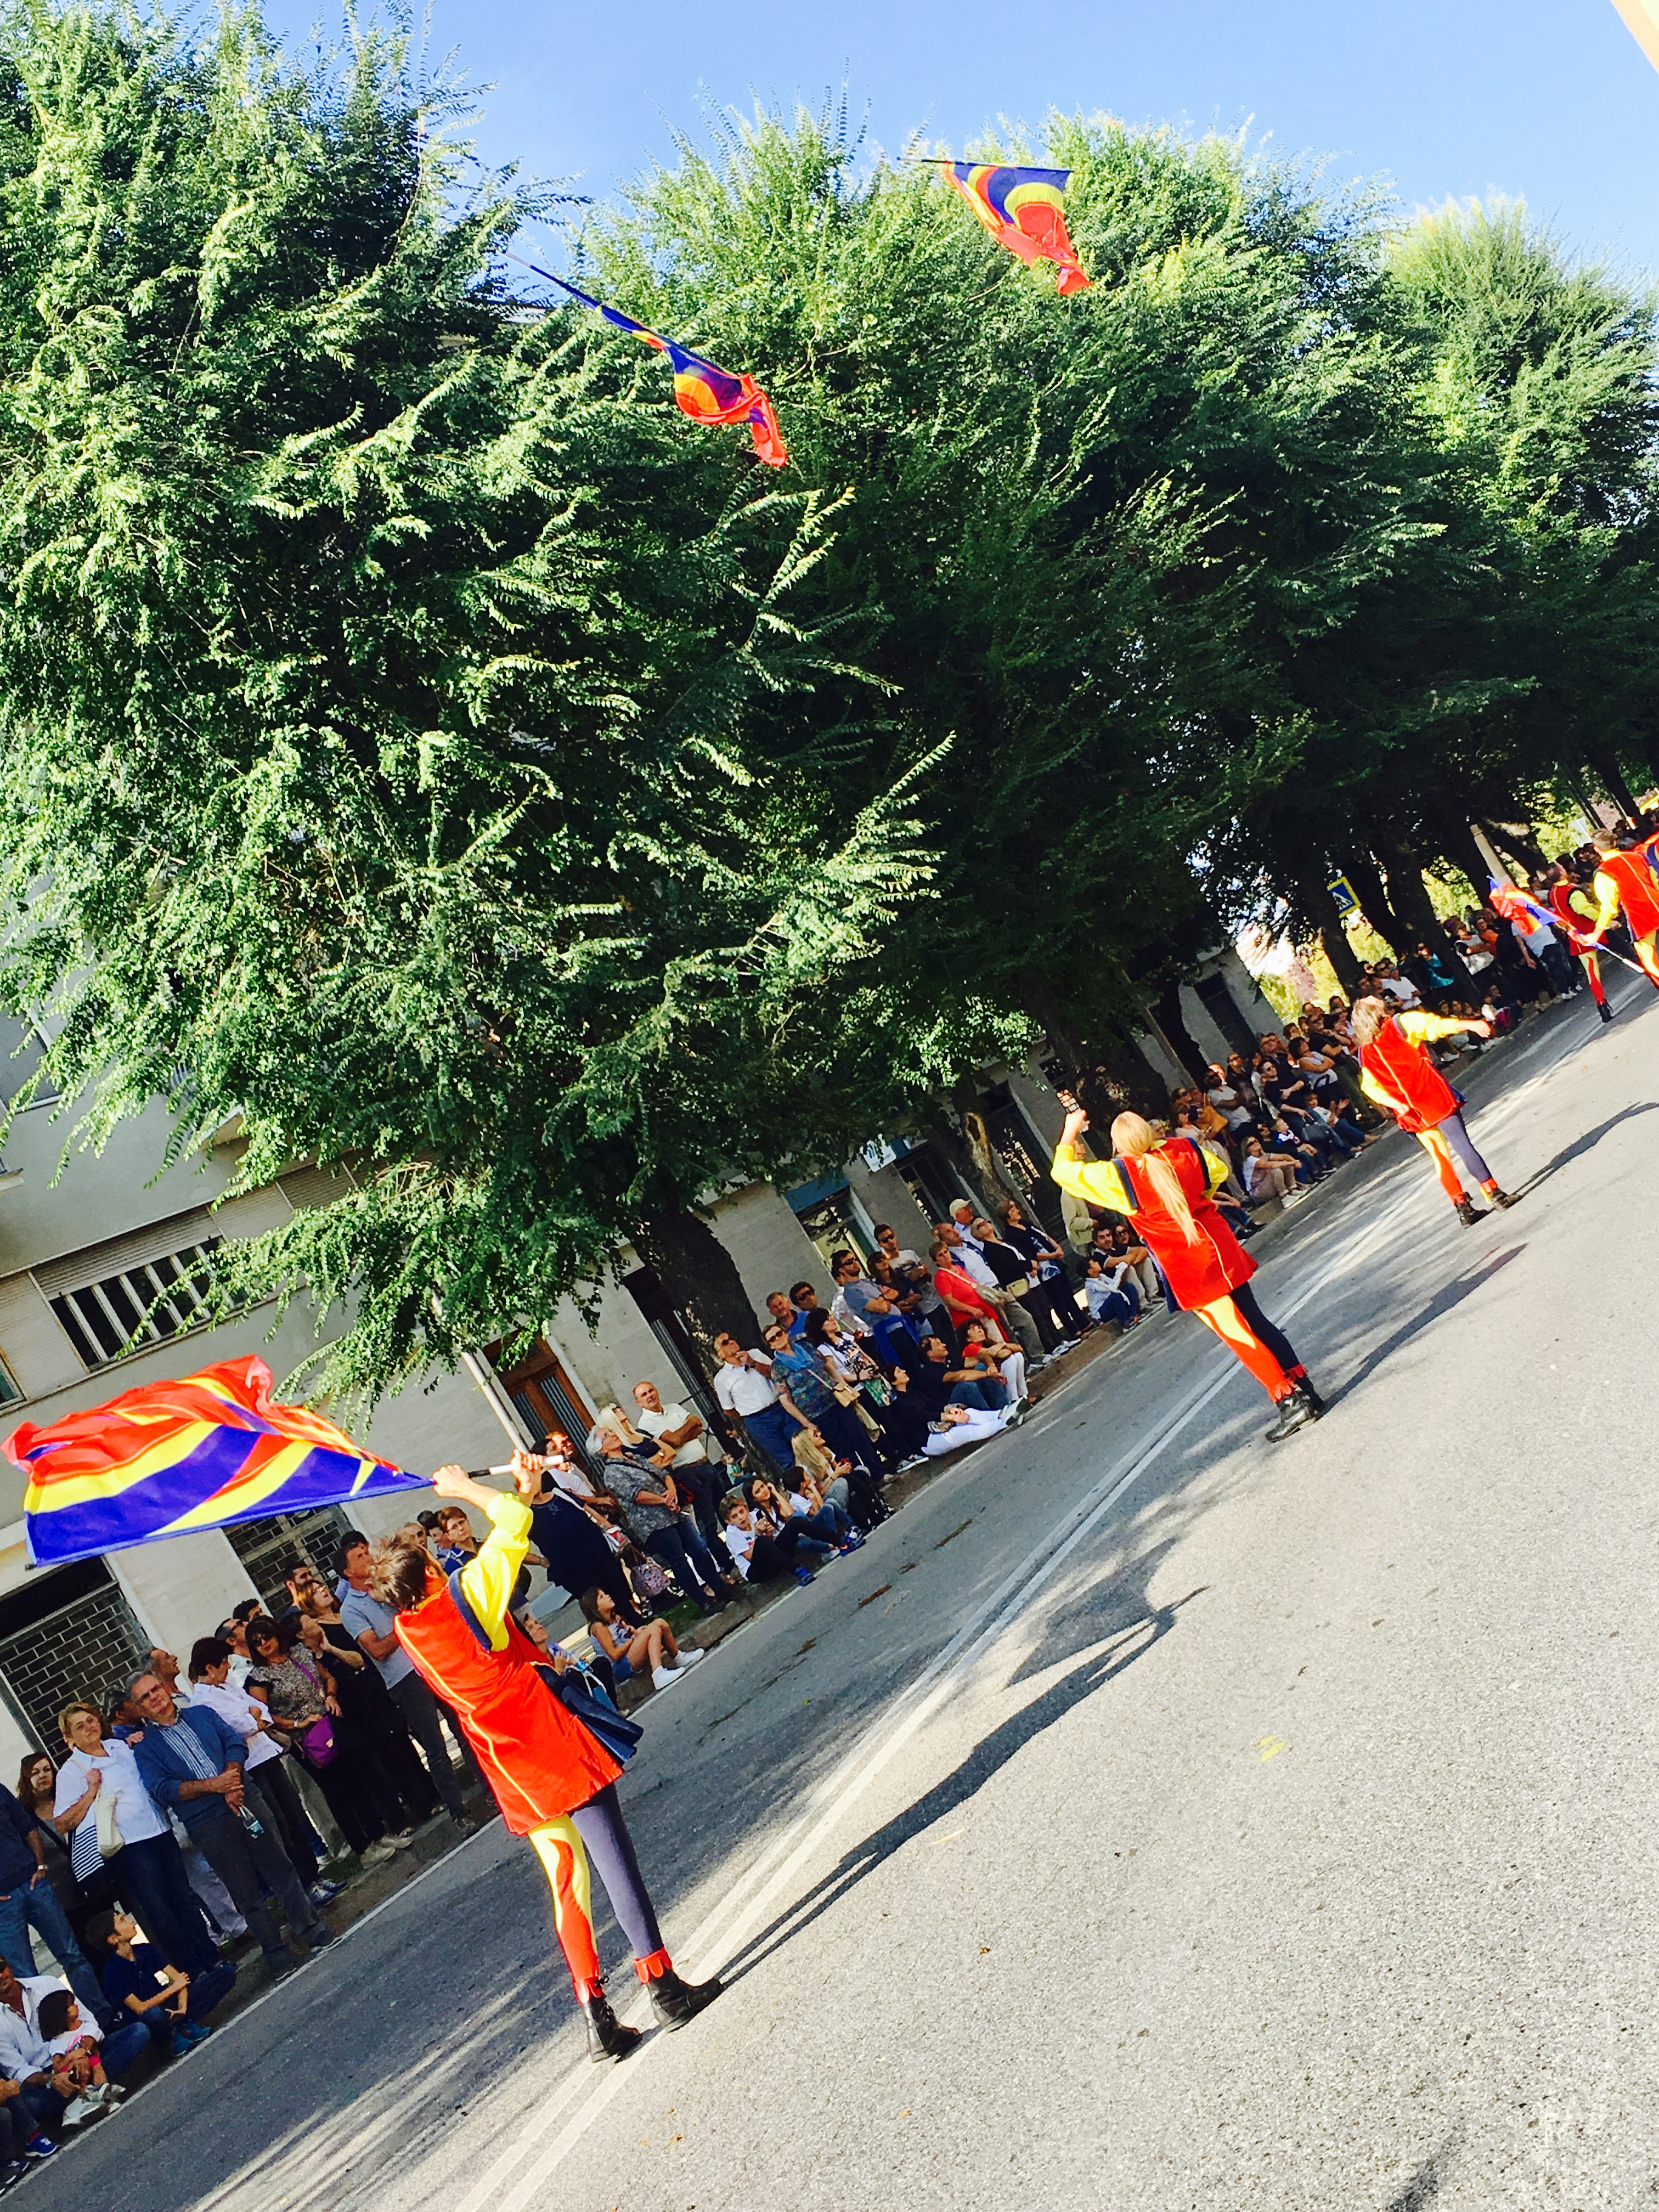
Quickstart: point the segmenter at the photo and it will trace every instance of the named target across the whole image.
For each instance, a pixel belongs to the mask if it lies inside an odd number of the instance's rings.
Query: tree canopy
[[[1449,209],[1401,228],[1381,204],[1224,140],[1051,116],[1046,152],[1072,167],[1066,217],[1095,288],[1069,299],[996,248],[925,166],[866,161],[829,115],[732,124],[585,223],[580,281],[771,391],[793,466],[763,483],[744,439],[678,416],[659,359],[537,284],[514,259],[560,211],[537,187],[480,171],[453,137],[459,95],[412,88],[396,42],[364,38],[339,66],[300,67],[245,13],[199,36],[100,8],[34,6],[7,18],[0,88],[0,807],[7,855],[4,989],[52,1030],[44,1070],[87,1142],[159,1095],[181,1154],[239,1115],[248,1185],[300,1157],[349,1164],[349,1198],[227,1258],[224,1294],[301,1285],[337,1313],[325,1387],[380,1388],[583,1292],[625,1236],[672,1265],[702,1199],[732,1177],[810,1175],[1043,1029],[1064,1044],[1119,1036],[1233,923],[1268,910],[1328,927],[1328,875],[1345,868],[1397,942],[1421,927],[1424,866],[1479,866],[1471,821],[1525,852],[1540,793],[1628,792],[1654,765],[1653,301],[1567,256],[1517,208]]]

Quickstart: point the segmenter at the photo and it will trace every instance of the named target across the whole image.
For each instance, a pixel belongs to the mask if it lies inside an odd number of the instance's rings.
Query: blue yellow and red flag
[[[757,455],[767,466],[783,467],[788,458],[771,399],[750,375],[730,373],[547,271],[538,269],[534,271],[558,286],[582,305],[601,314],[608,322],[666,355],[672,367],[675,398],[682,411],[695,420],[709,425],[747,422]]]
[[[1498,913],[1511,923],[1522,920],[1533,930],[1540,925],[1553,928],[1560,927],[1561,917],[1534,897],[1514,884],[1489,877],[1490,902]]]
[[[941,164],[949,182],[962,194],[990,234],[1009,252],[1028,264],[1045,259],[1059,266],[1058,292],[1073,294],[1091,286],[1069,238],[1063,210],[1063,197],[1070,170],[943,161]]]
[[[29,1555],[36,1565],[50,1565],[280,1512],[303,1511],[339,1501],[418,1486],[426,1480],[363,1452],[333,1423],[306,1408],[272,1403],[270,1370],[258,1356],[227,1360],[185,1378],[143,1384],[95,1408],[71,1413],[42,1428],[25,1422],[5,1438],[5,1451],[27,1478],[23,1514]]]

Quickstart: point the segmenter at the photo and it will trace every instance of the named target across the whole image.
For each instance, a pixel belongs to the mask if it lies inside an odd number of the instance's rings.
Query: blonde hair
[[[1138,1113],[1124,1112],[1113,1120],[1110,1133],[1115,1152],[1124,1158],[1140,1160],[1154,1190],[1188,1246],[1200,1241],[1200,1233],[1176,1166],[1161,1153],[1165,1139],[1153,1126]]]
[[[97,1723],[100,1739],[103,1735],[105,1725],[104,1717],[100,1710],[85,1700],[76,1700],[63,1708],[58,1717],[60,1732],[66,1744],[70,1742],[70,1724],[73,1718],[81,1714],[90,1715]]]
[[[1368,996],[1357,1001],[1351,1012],[1351,1028],[1356,1045],[1362,1048],[1374,1041],[1392,1018],[1391,1012],[1382,1000],[1375,996]]]

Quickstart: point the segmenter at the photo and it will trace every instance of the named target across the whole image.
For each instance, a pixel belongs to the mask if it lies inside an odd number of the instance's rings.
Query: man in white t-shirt
[[[722,1408],[738,1420],[745,1433],[758,1444],[781,1474],[793,1474],[793,1437],[796,1428],[812,1428],[771,1376],[771,1360],[763,1352],[744,1352],[732,1335],[723,1333],[714,1339],[714,1347],[721,1364],[713,1381],[716,1397]]]
[[[636,1427],[661,1444],[672,1447],[674,1454],[671,1465],[678,1486],[690,1494],[697,1522],[708,1544],[718,1542],[720,1531],[717,1504],[726,1488],[725,1463],[717,1439],[710,1437],[701,1417],[678,1401],[664,1401],[655,1384],[646,1380],[634,1386]]]

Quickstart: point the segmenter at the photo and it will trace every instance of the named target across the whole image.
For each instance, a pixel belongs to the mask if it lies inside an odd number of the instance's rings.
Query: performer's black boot
[[[699,1984],[688,1984],[671,1968],[666,1973],[651,1978],[646,1984],[657,2024],[667,2030],[678,2030],[715,2000],[724,1986],[717,1978]]]
[[[641,2032],[620,2023],[604,1990],[597,1990],[582,2005],[586,2029],[588,2059],[596,2063],[627,2057],[643,2039]]]
[[[1613,1018],[1613,1011],[1608,1002],[1604,1000],[1597,1002],[1597,1009],[1599,1017],[1603,1024],[1610,1024]]]
[[[1455,1208],[1460,1221],[1467,1227],[1475,1226],[1486,1217],[1485,1212],[1476,1208],[1469,1197],[1466,1195],[1456,1202]]]
[[[1500,1189],[1495,1189],[1486,1194],[1490,1206],[1499,1210],[1507,1210],[1520,1201],[1517,1195],[1507,1194]]]
[[[1319,1412],[1304,1384],[1295,1383],[1286,1395],[1278,1401],[1278,1417],[1273,1426],[1265,1432],[1266,1440],[1275,1443],[1287,1439],[1302,1427],[1319,1419]]]
[[[1327,1407],[1327,1402],[1315,1387],[1304,1370],[1292,1375],[1292,1380],[1306,1397],[1313,1407],[1316,1416],[1322,1416]]]

